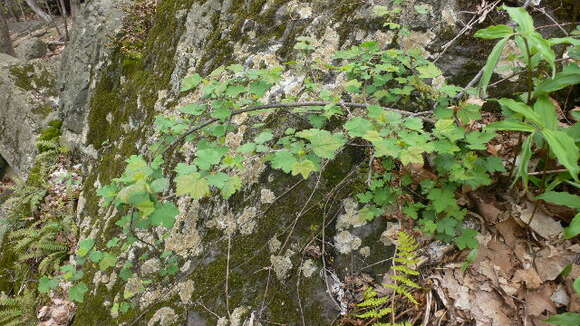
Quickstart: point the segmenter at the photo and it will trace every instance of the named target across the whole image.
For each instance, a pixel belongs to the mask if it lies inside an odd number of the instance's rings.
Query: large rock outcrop
[[[345,176],[362,172],[364,151],[351,147],[331,162],[319,180],[312,178],[293,187],[300,180],[273,170],[260,160],[249,161],[243,189],[229,200],[214,198],[210,200],[181,202],[183,210],[165,245],[183,258],[178,276],[169,281],[156,278],[159,260],[151,256],[137,272],[138,278],[127,283],[119,278],[118,271],[108,272],[92,271],[83,278],[94,287],[77,310],[73,325],[173,325],[213,325],[228,318],[231,325],[257,325],[265,321],[291,325],[328,325],[343,308],[341,286],[346,276],[363,271],[378,279],[389,267],[383,262],[393,251],[379,240],[386,223],[378,220],[353,230],[348,224],[337,225],[336,220],[349,221],[357,207],[349,197],[364,185],[366,174],[343,183]],[[110,182],[123,171],[125,159],[135,153],[143,153],[154,136],[151,126],[156,114],[196,100],[179,94],[180,80],[194,71],[204,75],[221,65],[239,63],[248,67],[267,67],[281,64],[289,59],[298,36],[306,35],[318,40],[320,47],[313,55],[325,60],[332,51],[375,39],[384,47],[419,48],[429,54],[454,36],[458,29],[459,5],[455,0],[405,1],[404,19],[412,28],[410,34],[399,38],[382,28],[384,21],[372,15],[372,7],[361,1],[287,1],[273,0],[223,1],[159,0],[151,26],[143,35],[138,55],[124,51],[125,45],[113,41],[123,26],[137,23],[110,0],[92,0],[84,9],[62,62],[61,85],[61,111],[65,137],[82,153],[87,176],[79,205],[78,220],[85,236],[96,237],[100,246],[115,234],[119,211],[99,209],[97,188]],[[464,79],[480,66],[468,58],[480,45],[474,42],[464,46],[462,51],[454,51],[441,58],[445,68]],[[274,129],[280,126],[301,126],[301,121],[288,112],[264,117],[262,122]],[[325,229],[325,240],[335,244],[321,258],[318,243],[321,228]],[[124,294],[128,293],[133,307],[125,313],[118,312]],[[420,14],[414,9],[417,4],[427,5],[428,14]],[[227,263],[229,270],[227,301],[225,291]],[[152,279],[136,296],[131,292]],[[135,256],[139,248],[121,254]]]
[[[57,118],[57,106],[58,100],[56,90],[54,89],[56,65],[54,60],[42,61],[31,61],[26,63],[5,54],[0,54],[0,154],[19,177],[25,178],[34,161],[36,153],[36,140],[48,123]]]

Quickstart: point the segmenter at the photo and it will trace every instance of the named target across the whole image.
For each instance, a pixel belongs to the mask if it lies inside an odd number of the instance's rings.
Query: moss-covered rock
[[[25,178],[33,164],[37,151],[35,143],[41,131],[47,127],[49,122],[57,118],[57,111],[55,106],[56,94],[55,83],[54,60],[25,63],[17,61],[5,61],[5,64],[0,65],[0,155],[5,158],[8,163],[20,177]]]
[[[359,223],[351,217],[354,201],[344,200],[365,189],[368,157],[362,148],[354,146],[346,149],[325,168],[319,181],[313,177],[306,181],[271,170],[262,160],[247,161],[244,189],[227,200],[215,197],[199,201],[179,203],[182,212],[165,243],[165,249],[171,249],[180,256],[180,270],[175,277],[164,278],[147,268],[135,268],[137,274],[129,290],[116,271],[107,273],[89,271],[83,280],[94,286],[78,309],[74,325],[126,324],[131,325],[176,324],[197,325],[254,320],[293,325],[327,325],[347,306],[348,296],[341,286],[348,275],[366,273],[379,280],[389,265],[384,262],[393,252],[379,240],[387,225],[384,219],[369,224]],[[98,0],[117,20],[110,24],[92,16],[103,15],[103,9],[88,5],[84,19],[97,22],[88,35],[99,35],[97,45],[90,44],[90,54],[98,56],[85,84],[74,78],[63,99],[64,131],[78,136],[77,143],[84,153],[87,176],[79,210],[83,232],[96,238],[100,247],[119,231],[114,223],[124,212],[100,209],[96,190],[121,174],[127,157],[135,153],[143,154],[156,137],[152,127],[157,112],[170,113],[177,106],[196,101],[196,94],[180,94],[180,80],[193,71],[205,75],[219,66],[237,62],[251,68],[276,67],[289,59],[297,36],[306,35],[315,39],[319,48],[311,55],[322,62],[331,63],[330,53],[338,49],[376,38],[383,47],[401,46],[406,49],[420,47],[429,56],[438,44],[453,37],[458,8],[455,1],[424,0],[431,10],[426,15],[414,10],[419,1],[406,1],[403,19],[413,27],[407,37],[399,39],[390,31],[383,30],[384,19],[373,16],[371,7],[360,1],[291,1],[269,0],[227,1],[161,0],[158,4],[152,26],[143,34],[147,36],[132,48],[138,55],[122,51],[123,44],[105,42],[98,25],[113,34],[123,21],[108,0]],[[302,127],[308,123],[284,112],[250,119],[240,124],[247,129],[234,137],[247,138],[256,134],[252,123],[262,122],[275,131],[289,126]],[[74,58],[71,52],[87,44],[82,35],[73,35],[67,60]],[[178,159],[189,159],[185,149],[165,156],[170,166]],[[117,253],[124,258],[142,255],[143,247]],[[128,301],[133,307],[124,313],[118,308]],[[465,61],[457,60],[450,69],[466,65]],[[301,90],[282,90],[297,96]],[[80,90],[81,97],[74,97],[71,90]]]

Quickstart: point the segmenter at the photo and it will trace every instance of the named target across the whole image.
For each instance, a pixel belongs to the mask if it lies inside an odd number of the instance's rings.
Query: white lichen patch
[[[206,222],[206,226],[209,228],[216,228],[223,231],[229,235],[233,235],[237,229],[237,224],[232,213],[228,211],[229,212],[218,212],[214,218]]]
[[[240,125],[244,124],[247,120],[249,116],[248,113],[243,113],[236,115],[231,118],[231,121],[233,124]]]
[[[371,252],[370,251],[370,247],[368,246],[366,246],[361,248],[360,247],[359,252],[361,255],[362,256],[366,258],[369,257]]]
[[[249,186],[258,182],[259,181],[259,177],[262,173],[266,167],[265,163],[259,159],[255,158],[246,161],[243,163],[244,167],[241,176],[243,183]]]
[[[287,97],[298,96],[303,89],[304,75],[296,75],[296,72],[292,71],[287,71],[282,74],[282,78],[280,82],[272,87],[268,92],[267,97],[272,101],[281,101],[283,97]]]
[[[111,309],[110,312],[111,317],[115,319],[118,318],[119,314],[119,313],[118,309]],[[119,293],[116,293],[118,294],[114,297],[113,304],[114,305],[118,305],[119,297]]]
[[[187,260],[180,268],[180,271],[183,273],[187,272],[190,269],[192,262],[191,260]]]
[[[447,6],[445,6],[441,12],[441,20],[447,24],[449,26],[455,26],[458,20],[455,11],[451,8]]]
[[[317,270],[318,269],[314,262],[311,259],[307,259],[303,264],[301,267],[301,270],[304,276],[304,277],[308,278],[312,276]]]
[[[499,61],[494,70],[494,72],[498,74],[503,78],[510,76],[509,81],[515,82],[519,79],[519,75],[514,73],[514,72],[525,65],[518,60],[513,60],[513,57],[520,56],[521,52],[513,40],[508,40],[505,45],[501,56]]]
[[[436,34],[431,31],[421,32],[414,31],[409,34],[404,36],[398,40],[398,42],[402,50],[407,51],[413,49],[417,49],[421,50],[422,54],[427,57],[430,55],[424,48],[431,43],[436,36]]]
[[[139,293],[143,292],[145,289],[142,279],[141,279],[137,277],[131,277],[133,278],[129,278],[125,286],[125,288],[123,294],[124,299],[128,299]]]
[[[275,237],[272,237],[268,242],[268,246],[271,253],[277,252],[280,249],[281,245],[281,241],[279,240]]]
[[[225,145],[233,151],[237,149],[241,144],[243,140],[243,133],[239,132],[233,133],[235,132],[229,132],[226,136],[225,141]]]
[[[234,309],[234,310],[231,314],[230,326],[242,326],[242,321],[243,321],[242,317],[247,313],[249,309],[247,307],[241,306],[243,307],[238,307]]]
[[[149,289],[142,294],[139,299],[139,303],[140,309],[143,309],[155,303],[160,298],[163,296],[169,296],[173,295],[174,291],[174,289],[173,289],[168,293],[166,288],[161,288],[163,289]]]
[[[343,254],[347,254],[354,250],[358,249],[362,243],[362,241],[360,238],[353,235],[347,231],[343,231],[334,236],[334,240],[335,246],[338,251]]]
[[[281,256],[271,255],[270,258],[270,262],[271,260],[272,267],[278,279],[282,281],[288,277],[288,273],[292,268],[293,266],[289,256]]]
[[[377,31],[377,32],[372,34],[373,38],[368,40],[370,41],[375,40],[381,48],[387,48],[393,41],[395,36],[395,32],[389,31],[385,32]]]
[[[343,200],[343,206],[345,210],[345,213],[341,215],[337,218],[336,229],[340,231],[345,230],[352,227],[358,227],[366,224],[367,223],[365,219],[361,217],[358,213],[358,206],[355,200],[351,198],[347,198]]]
[[[157,258],[151,258],[143,263],[141,266],[140,270],[142,275],[148,275],[156,273],[161,269],[161,264],[159,259]]]
[[[101,283],[105,284],[109,282],[109,280],[108,276],[104,273],[100,271],[96,271],[93,277],[94,291],[95,289],[95,292],[98,287],[99,283]]]
[[[159,92],[158,90],[158,95],[157,100],[154,105],[154,108],[156,112],[163,112],[167,106],[167,104],[166,102],[168,94],[167,90],[160,90]]]
[[[254,207],[246,207],[241,215],[237,219],[237,223],[239,228],[239,232],[244,235],[251,234],[254,230],[257,223],[256,219],[257,215],[257,209]]]
[[[216,326],[227,326],[228,324],[228,319],[225,317],[220,317],[217,322]]]
[[[191,303],[191,299],[194,289],[194,282],[191,280],[186,280],[188,281],[180,282],[177,286],[177,288],[178,294],[183,304],[187,304]]]
[[[338,29],[338,24],[333,26],[327,26],[323,35],[320,39],[314,40],[315,51],[311,55],[313,60],[321,63],[331,64],[335,52],[339,49],[340,45],[340,37],[337,31]]]
[[[165,242],[165,250],[170,250],[181,256],[195,256],[201,254],[203,250],[202,240],[198,230],[197,230],[196,226],[198,211],[198,205],[197,200],[191,203],[189,212],[185,214],[181,214],[176,218],[176,222],[170,233],[169,237]],[[179,203],[179,208],[180,207],[187,204]]]
[[[298,9],[297,12],[299,15],[301,19],[307,19],[311,17],[313,12],[311,7],[307,6],[305,6],[303,7]]]
[[[117,273],[114,271],[110,274],[108,283],[105,285],[108,290],[111,291],[115,284],[117,280]]]
[[[442,75],[433,78],[431,83],[434,88],[437,89],[441,88],[446,85],[446,80],[444,76]]]
[[[163,307],[158,310],[157,310],[153,316],[149,321],[147,325],[149,326],[153,326],[157,325],[162,326],[167,326],[171,325],[178,320],[178,316],[172,308],[167,307]]]
[[[262,189],[261,191],[261,195],[260,199],[263,204],[269,204],[273,203],[276,197],[274,193],[269,189]]]
[[[390,246],[396,243],[397,235],[401,230],[400,226],[396,223],[388,222],[387,225],[386,229],[381,235],[379,240],[386,246]]]

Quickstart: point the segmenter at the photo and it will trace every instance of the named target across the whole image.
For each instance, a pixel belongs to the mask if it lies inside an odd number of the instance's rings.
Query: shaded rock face
[[[49,122],[57,117],[57,110],[56,106],[57,100],[54,87],[55,77],[55,65],[53,61],[38,61],[27,63],[0,53],[0,154],[19,177],[25,177],[33,164],[36,153],[36,139]]]
[[[86,4],[77,19],[77,28],[71,36],[70,45],[62,56],[60,73],[58,77],[58,87],[60,91],[60,114],[63,120],[63,141],[71,145],[84,143],[83,130],[88,124],[86,118],[89,111],[89,100],[94,90],[95,82],[101,78],[98,73],[110,63],[109,59],[112,49],[105,44],[115,35],[115,31],[120,27],[123,13],[119,6],[123,5],[124,1],[96,0]]]
[[[47,51],[47,44],[43,41],[37,37],[33,37],[22,42],[16,47],[15,51],[18,57],[27,60],[35,59],[40,58],[46,55]]]
[[[346,199],[365,187],[365,152],[356,148],[348,148],[326,167],[319,180],[313,177],[305,182],[273,170],[259,160],[247,162],[248,174],[243,176],[244,188],[228,200],[217,198],[199,201],[179,201],[181,214],[165,245],[183,259],[178,276],[170,280],[157,280],[149,268],[142,268],[130,282],[120,280],[116,271],[92,277],[94,289],[77,310],[73,325],[131,324],[136,325],[216,325],[255,325],[261,320],[292,325],[329,325],[350,299],[342,287],[346,276],[366,272],[379,281],[389,265],[383,262],[393,251],[378,239],[386,226],[383,220],[369,225],[353,221],[353,202]],[[384,21],[372,16],[372,8],[360,1],[223,1],[159,0],[153,27],[148,31],[140,58],[125,56],[118,46],[107,44],[107,37],[121,26],[123,13],[108,0],[93,0],[82,11],[81,23],[65,53],[59,84],[62,92],[61,113],[64,120],[65,137],[79,148],[85,162],[87,178],[79,206],[79,222],[85,235],[97,238],[101,246],[118,231],[113,223],[121,216],[118,212],[99,209],[96,189],[119,176],[129,155],[143,152],[154,139],[151,126],[157,112],[169,112],[177,106],[193,102],[196,98],[182,98],[179,92],[181,78],[195,71],[205,74],[221,65],[237,63],[253,68],[276,65],[289,60],[296,37],[304,35],[318,39],[322,47],[314,55],[325,61],[333,51],[369,40],[378,40],[381,46],[391,46],[427,48],[447,31],[456,31],[454,13],[458,11],[453,1],[427,1],[431,8],[430,14],[421,16],[412,9],[416,1],[409,1],[404,20],[418,28],[399,40],[391,33],[381,30]],[[276,132],[287,127],[305,128],[304,122],[288,112],[257,118]],[[111,309],[122,301],[124,293],[130,293],[133,306],[125,315]],[[323,253],[319,239],[323,226],[328,244]],[[144,250],[138,247],[119,255],[134,257]],[[227,302],[225,291],[227,262],[229,269]],[[143,288],[143,279],[155,279]],[[253,132],[250,127],[243,137]]]

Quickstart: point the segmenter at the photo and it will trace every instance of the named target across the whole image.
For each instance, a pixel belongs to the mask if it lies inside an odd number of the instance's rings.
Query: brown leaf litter
[[[542,321],[554,314],[566,311],[580,311],[580,299],[573,289],[572,284],[575,278],[580,277],[580,244],[561,239],[563,229],[560,222],[528,200],[518,204],[510,200],[502,204],[488,198],[484,201],[478,197],[477,207],[488,228],[488,232],[483,232],[478,238],[480,246],[477,258],[473,264],[463,272],[461,261],[465,259],[465,254],[433,271],[429,278],[433,283],[432,290],[441,302],[435,308],[430,320],[425,320],[423,325],[460,325],[473,320],[477,326],[498,326],[515,325],[538,326],[550,325]]]

